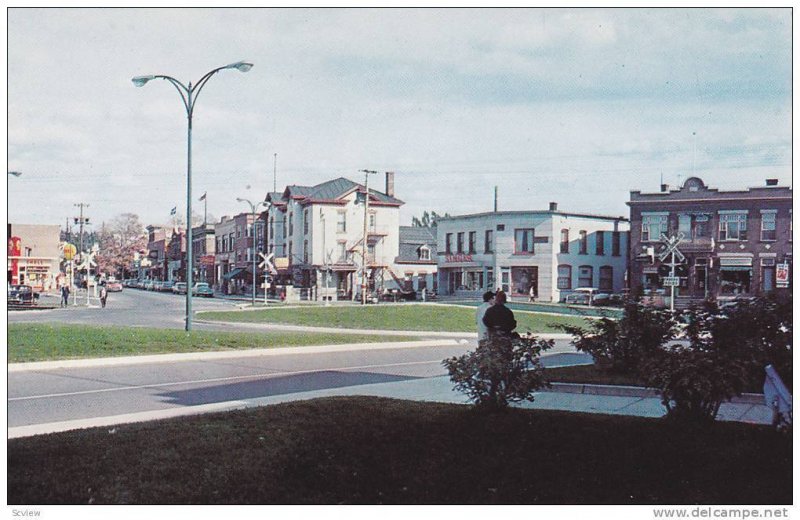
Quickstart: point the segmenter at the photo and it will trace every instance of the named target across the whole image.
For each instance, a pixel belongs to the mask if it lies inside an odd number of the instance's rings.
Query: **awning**
[[[729,266],[721,265],[720,268],[721,271],[752,271],[752,267],[750,266]]]
[[[238,276],[246,270],[243,268],[234,268],[234,269],[227,273],[223,275],[223,279],[228,280]]]
[[[731,257],[719,256],[720,263],[720,267],[729,267],[733,266],[748,267],[752,266],[753,260],[753,256],[743,256]]]

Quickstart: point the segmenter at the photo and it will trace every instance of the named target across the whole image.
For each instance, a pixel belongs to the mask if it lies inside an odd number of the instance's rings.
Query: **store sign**
[[[789,283],[789,266],[787,263],[783,263],[776,266],[776,286],[780,288],[784,288],[788,287]]]
[[[472,255],[468,254],[455,254],[451,255],[445,255],[445,263],[458,263],[473,262]]]

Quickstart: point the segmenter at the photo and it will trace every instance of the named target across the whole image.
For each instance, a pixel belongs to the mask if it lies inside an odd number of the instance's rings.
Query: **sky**
[[[363,183],[362,169],[378,170],[369,185],[383,190],[383,171],[394,171],[396,196],[402,200],[401,225],[428,210],[455,215],[492,210],[496,185],[499,210],[546,209],[552,200],[561,210],[627,217],[630,190],[658,191],[661,180],[673,186],[694,175],[717,189],[739,189],[762,185],[768,177],[791,186],[791,37],[791,9],[213,9],[9,8],[7,32],[8,171],[22,171],[22,177],[7,177],[8,218],[11,223],[61,224],[78,215],[77,203],[88,203],[85,213],[95,227],[125,212],[138,214],[143,224],[168,224],[172,207],[186,214],[187,116],[177,90],[161,79],[136,89],[131,77],[159,73],[192,83],[216,67],[245,59],[255,64],[247,74],[227,69],[212,77],[196,99],[192,139],[193,203],[195,212],[204,212],[199,197],[207,191],[208,213],[217,218],[250,210],[238,197],[259,201],[272,189],[274,171],[279,191],[288,184],[313,185],[342,176]]]

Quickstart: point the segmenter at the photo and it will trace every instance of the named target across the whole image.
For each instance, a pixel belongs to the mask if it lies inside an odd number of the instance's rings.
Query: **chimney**
[[[661,184],[660,186],[661,192],[666,192],[669,190],[669,186],[666,184]]]
[[[557,202],[550,202],[549,205],[549,210],[552,212],[558,211],[558,206]]]
[[[766,179],[766,186],[777,186],[778,184],[778,179]]]
[[[494,212],[496,213],[498,210],[498,188],[496,185],[494,188]]]
[[[394,197],[395,193],[394,188],[394,172],[385,172],[385,186],[386,186],[385,190],[385,194],[390,197]]]

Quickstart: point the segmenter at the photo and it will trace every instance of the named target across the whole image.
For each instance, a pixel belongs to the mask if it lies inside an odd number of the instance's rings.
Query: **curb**
[[[549,388],[540,389],[541,392],[576,394],[604,396],[627,397],[654,398],[660,398],[660,394],[658,390],[651,388],[620,385],[607,385],[552,382]],[[741,404],[765,405],[765,398],[763,394],[753,393],[744,393],[739,396],[735,396],[726,402]]]

